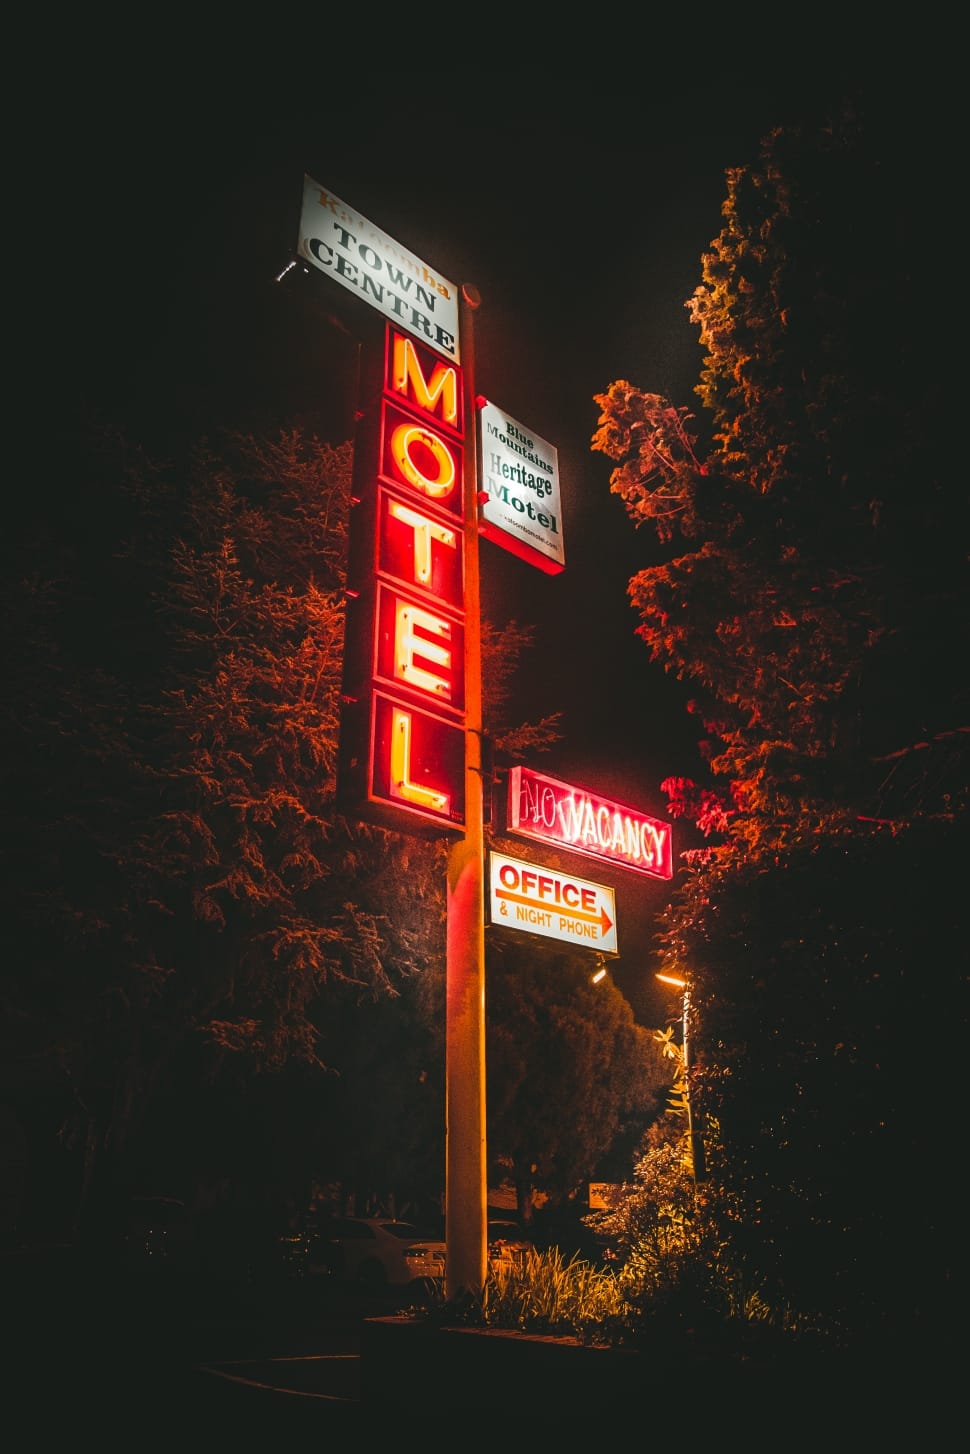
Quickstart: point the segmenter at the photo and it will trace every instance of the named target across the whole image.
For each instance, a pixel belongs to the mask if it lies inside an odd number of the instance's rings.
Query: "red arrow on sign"
[[[545,911],[557,913],[561,916],[596,924],[599,926],[601,935],[606,935],[613,926],[613,922],[602,906],[597,914],[592,914],[565,908],[560,904],[552,904],[547,900],[519,894],[503,889],[495,889],[495,897],[518,903]]]

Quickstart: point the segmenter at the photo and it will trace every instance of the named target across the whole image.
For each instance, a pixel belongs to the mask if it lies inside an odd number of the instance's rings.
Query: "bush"
[[[516,1262],[489,1275],[482,1297],[482,1318],[485,1326],[578,1337],[583,1342],[612,1342],[610,1333],[621,1324],[625,1313],[625,1303],[616,1275],[611,1269],[603,1270],[575,1255],[567,1261],[558,1248],[539,1249],[529,1248]]]
[[[769,1284],[745,1250],[744,1224],[731,1197],[711,1180],[697,1187],[683,1152],[683,1138],[665,1139],[663,1123],[649,1132],[631,1182],[618,1189],[610,1209],[583,1217],[595,1255],[565,1254],[558,1246],[529,1248],[511,1264],[491,1269],[481,1296],[448,1305],[441,1295],[416,1313],[439,1322],[575,1338],[588,1345],[643,1348],[666,1358],[777,1359],[807,1348],[835,1350],[838,1334],[805,1312],[797,1314]]]

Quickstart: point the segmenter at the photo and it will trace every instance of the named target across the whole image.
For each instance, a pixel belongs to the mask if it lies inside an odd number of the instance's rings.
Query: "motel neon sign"
[[[629,807],[523,767],[513,767],[509,774],[507,817],[507,832],[664,880],[672,878],[672,825],[645,815]]]
[[[338,783],[342,801],[362,817],[408,833],[461,833],[465,822],[464,408],[462,370],[453,362],[387,324],[382,347],[368,353],[355,451]]]

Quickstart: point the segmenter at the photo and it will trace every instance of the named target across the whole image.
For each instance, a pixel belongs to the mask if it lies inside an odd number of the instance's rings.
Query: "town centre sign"
[[[390,322],[457,363],[460,358],[458,288],[309,176],[305,176],[298,251],[302,258],[386,317]]]

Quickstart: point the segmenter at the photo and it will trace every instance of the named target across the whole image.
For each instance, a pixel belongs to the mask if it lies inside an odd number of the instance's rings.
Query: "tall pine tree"
[[[661,923],[659,964],[688,975],[697,1049],[691,1089],[708,1137],[711,1180],[745,1216],[731,1228],[736,1250],[763,1274],[775,1307],[792,1306],[851,1337],[931,1334],[956,1296],[959,1239],[953,1215],[957,1088],[949,1031],[966,1024],[966,985],[956,866],[967,858],[968,582],[966,493],[953,471],[934,361],[943,357],[939,309],[926,290],[933,263],[936,137],[850,110],[828,124],[771,132],[753,164],[728,171],[722,228],[702,260],[702,281],[687,305],[704,351],[697,394],[706,412],[700,425],[687,408],[618,380],[596,399],[601,411],[593,446],[616,463],[610,482],[636,525],[655,529],[666,559],[634,575],[628,588],[651,659],[691,686],[705,771],[666,783],[672,814],[692,817],[709,844],[688,856],[684,884]]]

